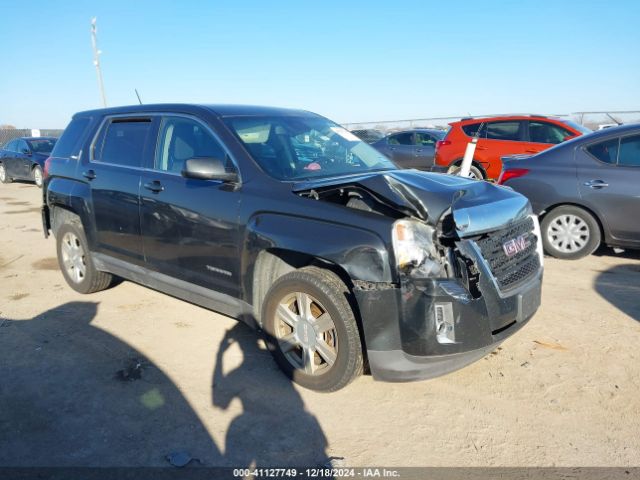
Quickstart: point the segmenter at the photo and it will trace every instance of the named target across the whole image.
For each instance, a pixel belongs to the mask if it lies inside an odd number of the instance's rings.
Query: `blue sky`
[[[137,103],[134,88],[138,89],[145,103],[168,102],[240,103],[296,107],[318,112],[340,122],[398,119],[505,112],[563,113],[581,110],[640,110],[640,27],[640,3],[636,0],[596,1],[559,0],[503,1],[314,1],[154,1],[0,0],[2,71],[0,75],[0,122],[22,127],[63,128],[74,112],[101,106],[90,42],[90,18],[98,17],[98,37],[108,106]]]

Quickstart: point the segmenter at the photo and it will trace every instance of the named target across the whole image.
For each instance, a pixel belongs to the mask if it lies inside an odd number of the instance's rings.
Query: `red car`
[[[477,144],[470,176],[479,179],[498,179],[502,168],[501,156],[517,154],[535,154],[573,137],[592,132],[589,129],[570,120],[538,115],[511,115],[507,116],[467,118],[450,124],[451,128],[445,138],[436,144],[435,161],[434,170],[456,173],[459,169],[467,145],[479,131]]]

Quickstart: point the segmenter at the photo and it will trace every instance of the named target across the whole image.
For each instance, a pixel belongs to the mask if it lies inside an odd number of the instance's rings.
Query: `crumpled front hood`
[[[435,226],[446,212],[451,209],[459,236],[465,237],[501,228],[530,214],[531,210],[528,200],[523,196],[507,188],[494,185],[489,182],[466,179],[456,176],[410,170],[393,170],[360,175],[298,182],[293,185],[293,191],[298,192],[328,188],[355,186],[368,191],[387,204],[409,216],[413,216]]]

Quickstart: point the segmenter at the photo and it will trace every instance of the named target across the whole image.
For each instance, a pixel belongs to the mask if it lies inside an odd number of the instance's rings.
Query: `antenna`
[[[106,99],[104,89],[102,75],[100,67],[100,63],[99,58],[102,52],[98,49],[97,44],[97,28],[96,24],[97,18],[93,17],[91,21],[91,35],[92,45],[94,56],[94,60],[93,62],[96,68],[99,89],[100,91],[103,107],[107,107]]]
[[[134,90],[138,99],[140,105],[144,104],[143,103],[141,100],[140,96],[137,90],[137,89],[134,88]]]

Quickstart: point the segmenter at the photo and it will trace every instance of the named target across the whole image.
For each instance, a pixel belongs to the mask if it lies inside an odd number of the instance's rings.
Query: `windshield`
[[[33,139],[28,141],[31,151],[37,153],[47,154],[51,153],[56,142],[56,139],[46,139]]]
[[[240,139],[254,159],[267,174],[280,180],[298,180],[339,175],[364,173],[372,171],[398,168],[389,159],[344,128],[321,117],[304,117],[274,116],[272,117],[228,117],[224,121]]]
[[[578,123],[571,120],[562,119],[561,121],[576,130],[584,134],[592,133],[592,130]]]

